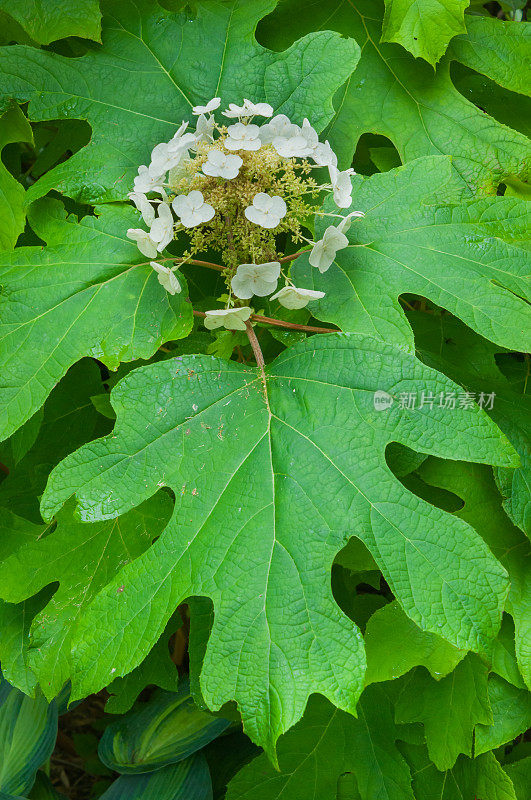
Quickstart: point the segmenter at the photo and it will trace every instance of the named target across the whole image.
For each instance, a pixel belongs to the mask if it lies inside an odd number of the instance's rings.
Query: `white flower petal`
[[[231,286],[235,295],[241,299],[248,299],[254,295],[263,297],[269,295],[276,289],[277,283],[280,273],[281,267],[279,262],[268,262],[261,264],[242,264],[238,266],[237,271],[231,282]]]
[[[343,233],[345,233],[349,230],[351,223],[354,218],[361,218],[365,216],[365,213],[361,211],[352,211],[344,217],[342,221],[337,225],[337,230]]]
[[[130,192],[128,196],[133,202],[141,214],[144,221],[147,225],[151,225],[155,217],[155,210],[144,193],[136,192]]]
[[[154,270],[158,273],[157,277],[160,284],[167,290],[169,294],[174,295],[181,292],[182,288],[178,279],[172,270],[169,268],[159,264],[151,260],[150,264]]]
[[[172,204],[173,209],[179,217],[182,224],[186,227],[193,227],[207,222],[211,220],[215,214],[215,210],[211,205],[204,202],[203,194],[199,190],[194,190],[185,195],[179,195],[173,199]]]
[[[127,237],[135,241],[140,252],[148,258],[153,258],[157,256],[157,244],[151,239],[150,235],[147,231],[140,229],[128,229],[126,233]]]
[[[344,233],[334,226],[329,226],[325,231],[322,239],[315,243],[309,256],[309,263],[314,267],[318,268],[322,274],[329,269],[335,258],[338,250],[342,249],[348,246],[348,240]]]
[[[324,292],[313,290],[303,289],[292,286],[286,286],[270,298],[272,300],[277,299],[282,306],[289,309],[300,309],[304,307],[311,301],[321,299],[325,296]]]
[[[245,322],[248,320],[252,312],[251,307],[244,307],[232,309],[219,309],[206,312],[206,317],[204,321],[205,327],[210,330],[222,327],[231,330],[246,330]]]
[[[208,152],[207,160],[203,165],[202,170],[205,175],[217,177],[222,177],[229,180],[235,178],[239,174],[239,170],[243,163],[243,161],[240,156],[232,154],[227,154],[217,149],[213,149]]]
[[[198,105],[193,107],[191,112],[195,115],[204,115],[212,112],[219,108],[221,102],[221,98],[216,97],[209,100],[205,106]]]

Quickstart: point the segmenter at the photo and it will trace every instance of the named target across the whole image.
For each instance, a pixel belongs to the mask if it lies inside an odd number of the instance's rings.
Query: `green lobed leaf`
[[[0,301],[1,324],[0,329],[0,406],[2,410],[0,438],[5,438],[38,410],[55,384],[73,363],[86,355],[94,356],[115,370],[120,361],[151,357],[163,341],[184,337],[192,327],[192,308],[186,301],[186,283],[182,277],[183,291],[175,296],[168,295],[157,279],[157,275],[126,234],[127,228],[138,225],[139,213],[129,207],[101,207],[98,217],[86,216],[79,223],[74,216],[66,217],[59,201],[44,199],[32,208],[30,220],[37,234],[48,242],[49,247],[23,247],[0,257],[0,282],[4,285]]]
[[[527,96],[531,96],[531,85],[525,65],[531,51],[531,24],[525,22],[501,21],[492,17],[479,17],[467,16],[466,21],[467,34],[463,36],[458,36],[450,43],[450,53],[451,57],[474,70],[487,76],[501,86]]]
[[[85,442],[108,431],[110,426],[96,412],[90,401],[91,394],[101,388],[101,373],[95,361],[86,358],[76,363],[52,391],[44,406],[7,440],[1,446],[2,458],[10,467],[10,472],[0,485],[0,506],[5,506],[17,514],[37,523],[43,522],[39,510],[39,499],[45,487],[48,476],[54,466],[68,454]],[[19,461],[19,456],[28,443],[28,432],[32,436],[36,433],[27,430],[39,423],[35,439],[31,446]]]
[[[453,84],[450,74],[451,57],[445,56],[434,73],[432,66],[416,59],[399,45],[380,42],[384,9],[383,0],[326,0],[309,4],[303,0],[282,0],[260,27],[259,38],[265,44],[279,49],[287,46],[305,31],[327,28],[354,38],[361,48],[362,54],[357,68],[335,97],[336,115],[324,134],[338,154],[343,167],[350,167],[359,137],[368,132],[386,136],[396,146],[402,163],[428,155],[451,154],[454,173],[466,195],[495,194],[499,184],[510,176],[518,176],[526,182],[530,177],[530,144],[527,138],[497,122],[462,96]],[[520,86],[520,69],[518,75],[505,76],[511,88]],[[481,58],[491,76],[491,60],[486,54]],[[500,73],[497,59],[492,66],[493,78]],[[433,187],[436,192],[439,186],[438,180]]]
[[[105,705],[105,712],[113,714],[123,714],[129,710],[140,693],[147,685],[154,685],[168,691],[177,691],[179,682],[177,668],[170,656],[168,638],[182,626],[182,620],[177,612],[170,620],[164,632],[143,661],[130,673],[122,678],[117,678],[106,688],[111,695]]]
[[[40,692],[35,698],[28,697],[0,677],[0,791],[14,795],[25,794],[32,788],[37,770],[50,756],[54,748],[57,732],[57,707],[55,703],[47,703]]]
[[[465,656],[466,652],[458,649],[434,634],[422,630],[404,614],[396,600],[376,611],[369,619],[364,636],[367,658],[366,684],[394,679],[408,672],[412,667],[423,665],[436,680],[450,673]]]
[[[516,656],[521,673],[527,685],[531,687],[531,651],[530,647],[531,615],[531,547],[528,540],[506,518],[489,469],[467,464],[452,464],[449,470],[447,463],[429,459],[420,470],[420,474],[429,483],[449,489],[464,499],[464,507],[455,513],[475,528],[507,570],[510,578],[510,587],[506,608],[514,619]]]
[[[211,780],[207,764],[202,754],[198,753],[183,761],[166,767],[154,772],[135,775],[122,775],[105,791],[99,800],[212,800],[212,791]]]
[[[513,784],[515,795],[515,800],[527,800],[529,785],[531,782],[531,757],[528,757],[504,766],[504,770],[511,780]]]
[[[43,44],[48,44],[53,41],[70,36],[78,36],[100,41],[100,21],[101,17],[98,0],[44,0],[18,0],[14,3],[9,0],[0,0],[0,10],[10,15],[34,41]]]
[[[531,98],[506,90],[490,79],[454,61],[451,68],[452,79],[455,86],[464,97],[501,123],[522,133],[529,138],[531,134]],[[513,180],[510,176],[506,176],[505,181]]]
[[[472,756],[473,735],[475,726],[479,723],[491,725],[493,720],[487,692],[488,667],[475,654],[470,654],[458,664],[453,672],[437,682],[422,668],[415,669],[406,678],[395,708],[395,720],[401,723],[422,722],[430,758],[439,771],[444,771],[452,768],[460,754]]]
[[[493,407],[487,412],[511,440],[521,459],[521,467],[514,470],[495,469],[495,475],[504,499],[504,507],[511,520],[526,532],[531,532],[531,459],[530,455],[528,425],[531,408],[529,396],[519,392],[525,391],[527,366],[525,362],[521,365],[522,389],[512,387],[497,365],[495,357],[500,349],[476,335],[450,315],[407,313],[414,330],[418,356],[427,364],[442,371],[469,391],[475,392],[477,397],[482,393],[495,393]]]
[[[453,185],[449,158],[431,157],[418,160],[389,172],[354,179],[353,209],[364,211],[367,216],[354,222],[348,232],[349,246],[339,251],[330,269],[324,274],[310,266],[307,255],[299,256],[291,270],[295,284],[327,292],[325,298],[314,303],[312,313],[320,319],[335,323],[344,330],[376,335],[387,341],[413,348],[413,334],[398,300],[399,295],[407,292],[421,295],[460,317],[464,322],[482,335],[504,346],[516,349],[531,348],[531,312],[524,298],[530,298],[528,280],[528,254],[521,247],[529,222],[529,206],[513,198],[479,199],[462,203],[445,203],[436,199],[435,192],[444,194],[444,188]],[[326,217],[317,217],[315,237],[320,237],[330,223]]]
[[[46,697],[51,700],[69,678],[72,670],[70,651],[72,636],[79,618],[87,604],[116,574],[120,567],[134,559],[147,549],[166,523],[171,512],[172,502],[163,492],[154,497],[117,520],[87,525],[73,519],[71,509],[66,508],[57,516],[57,528],[52,532],[42,525],[38,539],[23,544],[0,565],[0,596],[11,603],[19,603],[53,582],[59,582],[59,587],[48,604],[35,617],[31,625],[26,657],[28,664],[38,680]],[[18,676],[12,663],[10,675],[18,680],[24,680],[24,670]],[[111,682],[114,672],[110,669],[107,683]],[[119,586],[113,590],[118,593],[125,590]]]
[[[433,65],[437,63],[446,50],[451,39],[459,33],[466,33],[464,13],[470,0],[400,0],[385,0],[385,14],[383,22],[381,42],[395,42],[402,45],[416,57],[421,57]]]
[[[25,225],[25,189],[0,161],[0,251],[13,249]],[[0,118],[0,153],[6,145],[17,142],[33,142],[33,134],[28,121],[18,106],[12,104],[3,114]]]
[[[259,756],[246,766],[230,781],[227,792],[227,800],[277,800],[288,797],[292,800],[307,800],[310,796],[324,800],[335,800],[339,777],[346,772],[354,773],[361,800],[413,800],[410,772],[394,741],[399,735],[394,723],[390,703],[384,692],[378,687],[371,687],[364,692],[359,702],[357,719],[334,708],[322,697],[312,697],[302,720],[279,740],[278,749],[279,771],[275,771],[265,754]]]
[[[222,717],[216,717],[198,708],[190,697],[188,681],[183,680],[177,692],[157,691],[148,702],[130,712],[107,727],[100,741],[98,752],[100,758],[107,767],[122,774],[136,774],[156,771],[170,764],[181,762],[204,747],[227,729],[231,725],[230,721]]]
[[[480,724],[476,725],[474,752],[478,755],[493,750],[502,745],[510,742],[531,728],[531,697],[526,688],[520,690],[496,675],[490,675],[488,683],[488,696],[493,718],[492,725]]]
[[[520,673],[516,657],[515,644],[515,629],[513,621],[508,614],[504,614],[502,625],[498,634],[493,643],[492,653],[489,660],[493,672],[518,689],[525,689],[525,684]]]
[[[406,745],[403,749],[411,765],[415,796],[424,800],[462,800],[466,798],[481,800],[517,800],[512,782],[497,760],[493,753],[487,753],[472,759],[460,756],[453,769],[442,772],[437,770],[430,760],[424,747]]]
[[[173,487],[177,498],[175,516],[152,548],[128,567],[93,602],[78,627],[74,649],[76,698],[105,685],[111,667],[120,675],[137,665],[156,641],[174,608],[190,595],[211,596],[216,615],[200,678],[205,701],[215,709],[231,698],[238,701],[248,735],[272,752],[277,737],[300,718],[310,692],[320,692],[339,707],[353,712],[362,683],[365,664],[361,635],[332,601],[329,570],[335,555],[353,534],[363,540],[407,614],[423,628],[437,633],[462,648],[483,649],[496,632],[506,591],[506,575],[472,528],[407,493],[385,464],[385,448],[390,441],[443,456],[516,464],[512,449],[481,409],[432,410],[411,414],[393,406],[383,413],[374,409],[374,392],[380,388],[392,394],[422,386],[436,393],[456,387],[447,378],[420,365],[413,356],[376,340],[352,335],[323,335],[284,351],[268,369],[265,383],[257,369],[204,356],[183,356],[133,371],[115,388],[111,397],[118,418],[113,435],[86,445],[66,459],[51,475],[42,503],[43,514],[49,518],[70,495],[77,494],[79,515],[86,520],[117,517],[164,485]]]
[[[274,8],[276,0],[228,0],[200,0],[194,4],[194,13],[168,11],[153,0],[109,0],[103,3],[102,48],[75,60],[24,46],[10,47],[0,54],[1,98],[28,101],[31,120],[60,119],[87,119],[94,133],[88,146],[44,176],[30,191],[31,200],[55,188],[83,202],[99,202],[126,198],[139,164],[148,163],[150,151],[157,143],[170,139],[184,119],[190,119],[192,106],[202,104],[214,96],[221,96],[224,106],[248,96],[255,101],[267,100],[278,112],[285,113],[300,123],[306,117],[321,130],[333,116],[332,96],[355,68],[360,55],[357,44],[332,32],[312,32],[281,54],[266,50],[255,41],[254,30],[259,19]]]

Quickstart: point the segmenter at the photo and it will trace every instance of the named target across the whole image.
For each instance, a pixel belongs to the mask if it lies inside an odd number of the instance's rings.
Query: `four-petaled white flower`
[[[285,114],[280,114],[273,117],[271,120],[260,127],[259,134],[261,140],[263,144],[269,144],[277,137],[286,138],[290,138],[298,134],[300,129],[299,126],[291,122]]]
[[[138,174],[134,180],[134,192],[145,194],[149,192],[156,192],[160,194],[164,193],[163,183],[165,182],[166,172],[164,171],[160,174],[152,175],[146,165],[141,165],[138,169]]]
[[[231,281],[231,286],[234,293],[239,299],[248,299],[255,295],[263,297],[269,295],[276,289],[281,267],[278,261],[259,264],[242,264],[238,266],[237,271]]]
[[[343,218],[341,222],[337,226],[337,228],[340,232],[345,233],[348,231],[354,218],[361,218],[365,216],[365,213],[361,211],[352,211]]]
[[[185,123],[183,123],[175,135],[169,142],[156,145],[151,154],[151,162],[149,166],[149,172],[153,175],[163,173],[174,168],[180,164],[183,160],[189,156],[189,149],[193,147],[197,144],[198,138],[196,134],[192,133],[184,133],[184,129]]]
[[[273,300],[277,299],[282,306],[289,309],[300,309],[306,306],[310,301],[320,299],[326,296],[324,292],[299,288],[292,286],[285,286],[269,299]]]
[[[165,203],[160,203],[158,207],[158,217],[152,222],[149,235],[152,240],[157,243],[157,251],[162,252],[165,248],[173,239],[174,219],[169,205]]]
[[[355,174],[354,170],[350,168],[343,171],[338,171],[334,164],[329,164],[329,171],[333,192],[334,201],[339,208],[347,208],[351,205],[352,199],[351,195],[352,191],[351,175]]]
[[[217,97],[211,99],[205,106],[198,105],[193,107],[191,112],[195,115],[204,115],[212,112],[219,108],[221,102],[221,98]]]
[[[138,248],[142,254],[149,258],[154,258],[158,255],[157,246],[157,242],[152,240],[149,232],[141,229],[127,229],[126,236],[136,242]]]
[[[337,167],[337,157],[327,139],[324,143],[318,142],[315,147],[311,155],[312,159],[317,165],[327,167],[332,166]]]
[[[318,268],[321,273],[326,272],[334,261],[337,251],[348,246],[348,240],[345,234],[333,226],[329,226],[325,231],[322,239],[315,243],[309,257],[309,263],[314,267]]]
[[[194,227],[200,224],[210,221],[215,215],[215,210],[212,205],[205,203],[203,195],[200,191],[194,190],[187,194],[177,195],[172,202],[172,206],[175,212],[179,217],[182,224],[186,227]]]
[[[207,160],[203,165],[202,169],[204,174],[209,176],[220,177],[230,180],[236,177],[243,162],[242,158],[237,155],[223,153],[221,150],[213,149],[208,152]]]
[[[295,157],[304,157],[312,155],[318,143],[318,135],[305,117],[302,127],[295,126],[298,130],[291,135],[275,137],[272,142],[274,148],[281,156],[286,158]]]
[[[169,268],[159,264],[151,260],[150,265],[157,273],[157,277],[159,282],[166,290],[169,294],[174,295],[181,292],[182,288],[178,279],[172,270]]]
[[[287,214],[287,207],[285,201],[278,195],[271,196],[263,192],[258,192],[253,199],[252,205],[247,207],[244,212],[246,218],[251,222],[265,228],[272,229],[278,226],[281,219]]]
[[[207,329],[212,330],[221,327],[231,330],[246,330],[245,322],[248,320],[252,312],[251,307],[240,307],[242,308],[220,309],[206,311],[206,317],[203,323]]]
[[[144,221],[147,225],[151,225],[155,217],[155,212],[153,207],[144,193],[138,192],[131,192],[127,195],[133,202],[141,214]]]
[[[221,113],[228,118],[245,118],[255,116],[271,117],[273,110],[272,106],[264,102],[260,103],[256,103],[244,98],[243,106],[238,106],[233,103],[229,103],[229,108]]]
[[[224,143],[225,148],[232,151],[237,150],[258,151],[261,146],[261,141],[259,137],[259,126],[252,124],[246,125],[240,122],[227,127],[228,135]]]

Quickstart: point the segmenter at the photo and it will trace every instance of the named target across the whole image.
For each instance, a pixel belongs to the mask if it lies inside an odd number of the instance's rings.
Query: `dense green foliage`
[[[525,800],[531,781],[531,755],[526,731],[531,725],[531,530],[529,236],[531,93],[528,71],[531,31],[524,2],[481,3],[458,0],[61,0],[0,2],[0,786],[0,800],[61,798],[54,770],[67,719],[99,692],[95,729],[72,740],[87,773],[94,776],[86,797],[127,800]],[[352,208],[362,211],[326,273],[312,267],[308,251],[281,258],[297,286],[326,295],[295,311],[263,296],[254,297],[253,330],[205,329],[203,317],[227,292],[218,268],[191,261],[179,271],[180,291],[172,295],[129,236],[143,221],[128,199],[138,169],[158,143],[173,136],[195,107],[218,95],[224,107],[248,96],[301,125],[305,117],[334,150],[342,170],[354,166]],[[318,241],[335,206],[319,196],[304,230]],[[163,251],[175,261],[186,252],[177,238]]]

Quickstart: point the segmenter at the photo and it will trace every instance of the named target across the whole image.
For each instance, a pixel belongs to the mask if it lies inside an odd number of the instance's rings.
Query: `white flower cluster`
[[[139,167],[133,190],[129,195],[149,229],[134,228],[127,231],[128,237],[135,241],[141,253],[148,258],[162,285],[172,295],[182,290],[173,269],[154,261],[181,230],[207,226],[216,216],[216,209],[196,187],[183,194],[174,189],[190,172],[190,164],[198,162],[197,174],[223,182],[237,182],[246,158],[259,151],[273,150],[276,161],[303,159],[306,170],[328,168],[329,182],[317,187],[331,192],[337,209],[347,209],[352,201],[351,169],[340,171],[337,167],[337,158],[328,141],[322,143],[306,118],[300,127],[283,114],[273,115],[273,108],[267,103],[253,103],[245,98],[241,106],[232,103],[222,113],[225,118],[238,121],[226,126],[217,125],[212,114],[220,107],[220,98],[214,98],[202,106],[195,106],[192,110],[197,119],[194,132],[187,131],[189,123],[184,120],[170,141],[157,144],[152,151],[150,164]],[[221,327],[243,331],[253,310],[249,307],[233,307],[232,295],[241,300],[269,296],[288,309],[301,309],[311,301],[324,297],[324,293],[295,287],[285,274],[285,287],[277,291],[282,270],[280,260],[262,263],[241,263],[226,275],[231,291],[227,308],[207,312],[205,326],[210,329]],[[363,212],[353,211],[346,215],[329,214],[341,218],[340,224],[327,227],[322,238],[316,242],[306,239],[312,246],[309,263],[323,273],[331,266],[338,250],[348,246],[347,231],[353,218],[363,216]],[[257,192],[243,209],[244,223],[274,232],[289,211],[283,196],[262,191],[257,183]],[[269,120],[260,125],[252,121],[258,116]]]

